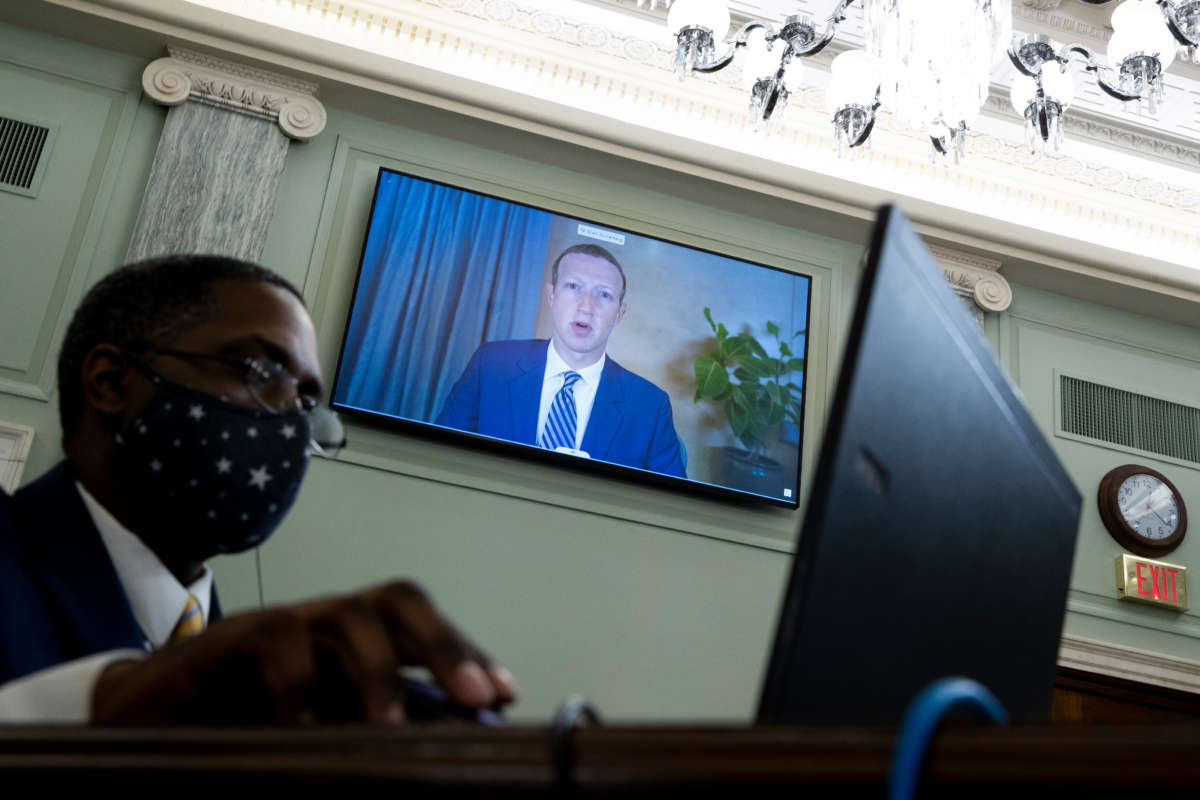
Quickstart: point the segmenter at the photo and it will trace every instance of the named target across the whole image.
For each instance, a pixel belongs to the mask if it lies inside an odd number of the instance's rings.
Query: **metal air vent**
[[[0,187],[27,190],[21,193],[29,193],[33,188],[39,165],[50,132],[49,128],[16,120],[8,117],[0,116]]]
[[[1061,379],[1061,428],[1068,433],[1121,446],[1200,464],[1200,409],[1063,375]]]

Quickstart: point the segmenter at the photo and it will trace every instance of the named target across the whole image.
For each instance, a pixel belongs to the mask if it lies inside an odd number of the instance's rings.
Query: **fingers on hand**
[[[234,702],[243,702],[247,713],[264,721],[297,723],[310,718],[313,695],[317,682],[317,671],[308,627],[300,616],[287,609],[276,609],[256,615],[253,630],[242,637],[242,656],[255,665],[264,690],[258,703],[251,698],[238,698],[235,693],[229,698]],[[244,659],[233,659],[233,665]],[[236,717],[238,711],[230,709]]]
[[[392,723],[404,721],[403,705],[400,700],[398,670],[400,662],[384,619],[368,600],[360,596],[352,596],[330,606],[310,621],[319,680],[318,693],[315,702],[317,717],[324,720],[361,719],[370,722]]]
[[[495,664],[439,612],[422,589],[411,582],[396,582],[357,594],[228,618],[193,640],[165,650],[139,665],[138,680],[122,680],[118,669],[103,686],[112,687],[113,703],[98,685],[96,707],[100,712],[115,704],[127,714],[151,697],[150,707],[160,709],[164,719],[198,722],[286,722],[362,720],[385,723],[404,722],[399,667],[406,665],[426,666],[455,702],[475,709],[510,703],[516,696],[511,673]]]
[[[503,666],[492,664],[488,669],[488,675],[496,689],[500,704],[510,704],[516,700],[518,693],[515,679],[511,672]]]
[[[93,691],[93,721],[148,724],[165,722],[232,723],[298,722],[306,718],[317,677],[306,623],[289,609],[276,609],[265,612],[234,617],[213,625],[205,634],[162,650],[144,661],[114,665],[102,674]]]
[[[515,697],[515,689],[510,674],[501,667],[495,667],[488,656],[459,632],[455,626],[438,611],[424,591],[409,581],[399,581],[370,590],[367,594],[381,611],[387,622],[397,651],[405,663],[429,667],[436,679],[457,703],[469,707],[482,708],[511,702]]]

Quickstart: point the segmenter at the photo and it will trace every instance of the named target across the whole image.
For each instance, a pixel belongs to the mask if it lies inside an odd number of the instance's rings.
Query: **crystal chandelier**
[[[845,52],[834,59],[826,106],[832,115],[839,154],[868,142],[879,108],[886,109],[907,125],[929,133],[934,155],[953,156],[956,161],[965,154],[965,135],[987,97],[992,65],[1011,39],[1011,0],[863,0],[866,23],[866,50]],[[740,61],[745,85],[750,93],[750,114],[755,123],[776,118],[802,80],[802,59],[820,52],[830,43],[854,0],[841,0],[819,30],[808,15],[789,16],[777,31],[769,22],[754,20],[740,27],[732,41],[717,48],[730,23],[726,0],[673,0],[667,22],[676,43],[675,66],[681,80],[692,72],[714,72],[732,64],[740,50],[746,50]]]
[[[1027,141],[1032,151],[1057,149],[1062,143],[1064,114],[1074,98],[1074,81],[1067,69],[1071,55],[1081,56],[1105,93],[1124,102],[1138,102],[1152,114],[1163,98],[1163,73],[1180,51],[1200,63],[1200,0],[1126,0],[1113,13],[1114,33],[1107,52],[1111,68],[1100,67],[1093,53],[1078,43],[1057,50],[1046,37],[1012,38],[1011,0],[862,0],[867,48],[844,52],[833,60],[826,99],[840,156],[867,143],[881,107],[905,125],[928,133],[934,156],[958,161],[965,155],[966,135],[987,98],[993,63],[1005,51],[1020,73],[1010,92],[1013,105],[1026,121]],[[833,39],[854,0],[840,0],[828,19],[819,26],[806,14],[790,15],[779,28],[764,20],[750,20],[725,41],[731,20],[726,0],[638,0],[639,5],[669,6],[668,27],[675,48],[674,67],[681,81],[694,72],[712,73],[739,62],[749,99],[749,113],[756,128],[777,119],[803,79],[803,59],[821,52]],[[1103,68],[1115,73],[1111,79],[1100,73]],[[1083,0],[1095,5],[1111,0]]]
[[[1025,37],[1015,41],[1007,54],[1019,73],[1010,90],[1013,107],[1026,119],[1026,140],[1032,152],[1058,150],[1062,144],[1064,115],[1074,96],[1074,83],[1068,71],[1071,57],[1077,56],[1084,60],[1084,71],[1094,75],[1099,89],[1112,97],[1154,115],[1164,98],[1164,73],[1178,55],[1200,64],[1200,0],[1125,0],[1112,14],[1113,33],[1107,48],[1108,67],[1100,66],[1095,53],[1081,44],[1068,44],[1058,49],[1044,36]],[[1084,0],[1096,6],[1111,0]]]

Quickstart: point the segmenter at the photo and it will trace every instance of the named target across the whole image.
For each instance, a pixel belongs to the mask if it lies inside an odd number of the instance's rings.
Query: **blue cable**
[[[947,712],[956,707],[971,707],[982,717],[998,724],[1005,724],[1009,717],[1003,706],[989,690],[977,681],[963,677],[952,677],[937,680],[925,688],[909,705],[901,725],[893,758],[888,793],[888,800],[914,800],[929,742],[938,725]]]

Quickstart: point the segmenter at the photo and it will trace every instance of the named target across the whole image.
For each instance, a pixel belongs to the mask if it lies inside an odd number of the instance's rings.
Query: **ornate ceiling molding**
[[[746,121],[744,97],[736,75],[720,73],[679,83],[669,69],[669,56],[661,43],[646,39],[657,27],[646,23],[624,32],[580,16],[579,5],[564,6],[562,12],[519,0],[408,0],[402,11],[360,0],[192,0],[231,13],[252,13],[261,5],[262,19],[383,55],[460,83],[467,81],[556,104],[563,110],[554,116],[569,130],[572,115],[601,115],[625,124],[621,137],[641,136],[650,152],[670,138],[682,136],[727,153],[720,160],[752,158],[780,161],[779,176],[789,168],[827,176],[835,182],[858,181],[883,194],[938,205],[951,215],[969,213],[1031,225],[1026,242],[1051,233],[1104,248],[1128,250],[1136,239],[1138,253],[1193,269],[1200,215],[1200,195],[1188,187],[1071,157],[1034,158],[1025,150],[1012,110],[994,113],[1011,125],[1012,140],[981,133],[971,134],[968,163],[952,170],[929,164],[927,136],[881,116],[873,149],[858,155],[860,167],[831,158],[833,143],[820,84],[794,94],[784,118],[771,135],[770,155],[764,154],[764,139],[752,136]],[[673,152],[686,160],[691,154],[685,150]]]
[[[1077,2],[1064,5],[1063,0],[1013,0],[1014,22],[1023,21],[1057,31],[1069,38],[1086,38],[1105,43],[1113,31],[1103,24],[1096,24],[1100,17],[1107,18],[1110,9],[1090,8]],[[763,18],[781,22],[788,14],[807,13],[819,19],[832,8],[833,2],[814,2],[810,0],[762,0],[755,2],[732,0],[729,5],[734,26],[753,18]],[[637,0],[587,0],[596,5],[613,7],[644,18],[666,20],[666,9],[661,6],[654,10],[645,5],[639,7]],[[859,12],[859,7],[853,5],[850,10],[851,17]],[[856,32],[851,35],[861,39],[861,35]]]
[[[159,104],[171,106],[191,100],[226,108],[232,111],[275,120],[287,137],[301,141],[311,140],[325,128],[327,111],[315,97],[317,85],[180,47],[168,47],[169,56],[151,62],[143,72],[142,82],[145,93]]]
[[[1110,28],[1096,25],[1086,20],[1069,15],[1059,8],[1060,2],[1040,0],[1027,0],[1022,4],[1013,6],[1015,27],[1022,28],[1021,23],[1031,23],[1046,33],[1053,32],[1055,39],[1073,40],[1086,39],[1096,43],[1106,43],[1113,33]]]
[[[1022,4],[1026,7],[1034,8],[1034,9],[1046,11],[1057,9],[1061,4],[1062,0],[1022,0]]]
[[[1067,138],[1072,139],[1085,139],[1106,148],[1117,149],[1142,158],[1150,157],[1168,164],[1175,164],[1192,169],[1200,168],[1200,144],[1164,134],[1153,134],[1141,126],[1123,125],[1114,121],[1101,118],[1083,109],[1073,109],[1069,114],[1066,123]],[[984,105],[984,113],[1000,118],[1018,119],[1007,97],[1007,92],[993,87],[993,91]],[[1058,157],[1051,155],[1050,160]]]
[[[901,201],[935,238],[1023,260],[1188,298],[1199,297],[1200,208],[1189,179],[1196,169],[1189,163],[1150,161],[1151,147],[1136,158],[1081,142],[1073,157],[1034,158],[1025,149],[1014,113],[989,112],[970,141],[968,163],[951,169],[930,162],[927,137],[882,116],[873,145],[847,160],[834,159],[831,127],[822,107],[825,73],[814,67],[811,87],[797,93],[769,138],[754,134],[747,122],[745,98],[736,75],[700,76],[681,85],[674,77],[654,20],[623,16],[616,10],[578,2],[533,5],[534,0],[69,0],[135,11],[149,24],[183,24],[203,6],[206,44],[268,63],[483,118],[840,213],[866,217],[880,201]]]
[[[550,11],[538,6],[531,6],[508,0],[416,0],[417,4],[449,10],[492,24],[498,24],[515,31],[547,38],[566,45],[597,51],[605,55],[668,71],[669,53],[661,44],[629,33]],[[321,0],[292,0],[298,4],[318,5]]]
[[[420,4],[452,10],[491,24],[499,24],[516,31],[549,38],[565,45],[635,63],[670,75],[670,53],[659,43],[533,6],[528,6],[514,0],[416,0]],[[1099,115],[1084,108],[1076,108],[1067,121],[1071,136],[1080,135],[1104,146],[1114,146],[1143,157],[1148,154],[1157,159],[1194,168],[1200,165],[1200,143],[1163,133],[1155,133],[1145,122],[1128,123]],[[1030,18],[1057,29],[1066,37],[1083,35],[1104,42],[1112,32],[1062,14],[1053,14],[1033,8],[1037,15]],[[1008,119],[1017,119],[1009,102],[1007,84],[996,83],[984,109],[986,113]],[[697,79],[730,87],[739,87],[741,82],[733,69]],[[290,0],[298,6],[316,7],[320,0]],[[828,58],[817,58],[813,64],[827,66],[827,62],[840,48],[834,47]]]
[[[409,0],[417,5],[448,11],[519,34],[541,38],[599,57],[648,68],[664,75],[670,74],[670,54],[661,43],[647,38],[515,0]],[[1127,122],[1078,105],[1067,120],[1071,136],[1080,136],[1105,147],[1116,147],[1136,155],[1193,168],[1200,165],[1200,142],[1156,130],[1140,120]],[[368,36],[372,29],[397,36],[413,24],[419,24],[420,15],[368,0],[283,0],[262,5],[285,5],[302,12],[308,17],[328,18],[337,24],[360,27],[360,33]],[[1027,4],[1014,6],[1016,14],[1056,29],[1067,38],[1082,35],[1104,42],[1111,32],[1065,14],[1040,10],[1058,4],[1051,0],[1022,0]],[[983,112],[1006,119],[1015,119],[1009,103],[1006,83],[995,83]],[[741,86],[734,69],[696,79],[733,88]],[[836,42],[812,63],[817,67],[827,67],[829,60],[847,45]],[[621,9],[627,5],[637,8],[633,0],[591,0],[598,5]],[[238,5],[217,0],[196,0],[200,4],[215,7]],[[471,42],[469,53],[478,53],[477,45],[487,49],[488,41]],[[637,16],[654,17],[664,14],[640,9]],[[241,4],[254,7],[255,0]]]

